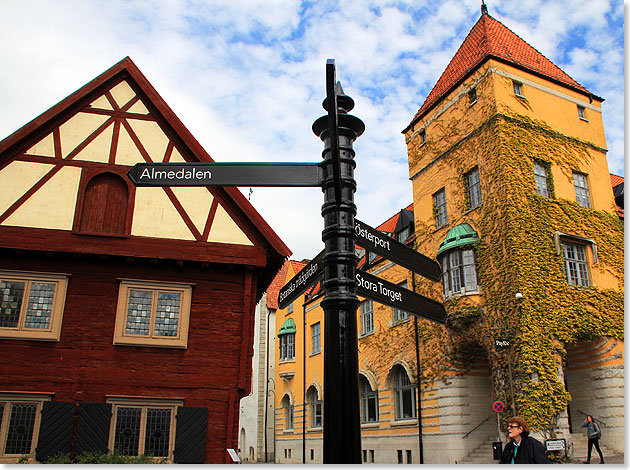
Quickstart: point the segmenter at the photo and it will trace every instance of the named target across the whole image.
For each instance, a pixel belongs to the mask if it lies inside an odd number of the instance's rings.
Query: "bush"
[[[45,460],[43,463],[48,464],[163,464],[168,463],[167,458],[156,458],[144,455],[138,456],[130,456],[122,455],[116,452],[109,454],[94,452],[87,452],[71,458],[69,454],[57,454]]]

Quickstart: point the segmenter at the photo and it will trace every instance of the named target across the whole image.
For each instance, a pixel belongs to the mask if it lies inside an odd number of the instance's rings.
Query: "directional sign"
[[[405,245],[360,221],[355,218],[355,230],[357,237],[356,243],[367,250],[376,253],[433,281],[439,281],[441,278],[441,269],[439,263],[424,255],[410,248]]]
[[[498,413],[502,412],[504,409],[504,404],[500,401],[495,401],[493,404],[493,410]]]
[[[316,187],[322,184],[322,172],[318,163],[227,163],[208,162],[204,163],[138,163],[128,171],[127,175],[136,186],[158,187],[165,186],[216,186],[291,187]]]
[[[438,302],[384,280],[365,272],[357,271],[355,276],[357,284],[357,294],[363,297],[367,297],[376,301],[399,309],[403,311],[409,312],[432,321],[443,324],[445,323],[446,313],[442,304]]]
[[[279,306],[280,310],[285,308],[296,299],[319,279],[323,274],[323,267],[322,260],[325,253],[323,249],[319,254],[296,275],[288,283],[283,286],[278,295]]]

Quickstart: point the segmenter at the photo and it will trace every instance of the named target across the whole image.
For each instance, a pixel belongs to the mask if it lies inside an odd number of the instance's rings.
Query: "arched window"
[[[373,390],[369,382],[366,377],[360,374],[359,377],[359,383],[361,402],[361,420],[363,423],[378,422],[378,390]]]
[[[310,405],[311,421],[311,427],[322,427],[323,423],[322,418],[322,401],[319,399],[318,392],[315,386],[311,386],[308,390],[307,395],[307,401]]]
[[[78,229],[80,232],[113,235],[125,235],[128,205],[129,201],[129,193],[127,185],[123,178],[113,173],[100,173],[92,178],[87,184],[85,188]]]
[[[285,429],[293,429],[294,425],[294,414],[293,405],[288,394],[285,394],[281,402],[281,406],[285,411]]]
[[[411,381],[406,371],[402,366],[399,365],[395,368],[393,377],[394,381],[395,407],[395,419],[398,420],[416,418],[416,394],[415,387]]]

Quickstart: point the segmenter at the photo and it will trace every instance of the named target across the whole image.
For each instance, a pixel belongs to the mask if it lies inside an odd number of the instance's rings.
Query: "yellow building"
[[[441,263],[444,282],[432,283],[384,259],[360,252],[361,268],[397,284],[403,284],[444,303],[448,313],[446,327],[419,319],[417,334],[415,322],[407,313],[363,299],[357,312],[363,460],[369,463],[492,463],[492,441],[505,440],[504,429],[498,430],[493,401],[502,401],[507,408],[500,416],[502,429],[510,415],[521,415],[530,423],[536,437],[566,439],[569,457],[584,458],[586,440],[581,425],[587,412],[604,424],[604,453],[623,452],[624,433],[623,324],[623,225],[618,216],[607,163],[601,104],[603,100],[591,93],[483,9],[480,17],[405,131],[414,203],[377,228]],[[321,462],[321,399],[323,395],[323,356],[318,338],[323,338],[323,310],[318,306],[322,296],[315,289],[295,301],[291,309],[277,311],[276,378],[276,462]],[[287,281],[304,265],[292,265],[284,274]],[[419,418],[417,390],[418,375],[422,381]]]
[[[464,462],[480,442],[497,435],[496,422],[482,421],[492,413],[491,402],[498,399],[507,405],[502,421],[513,414],[524,416],[541,438],[564,438],[576,456],[584,450],[578,446],[586,440],[580,427],[587,413],[604,423],[607,430],[602,441],[612,451],[623,452],[623,224],[618,217],[607,163],[601,104],[603,100],[591,93],[483,9],[481,16],[404,132],[408,148],[409,174],[413,187],[417,249],[442,263],[443,286],[421,282],[418,288],[432,296],[443,295],[448,314],[447,331],[442,331],[435,365],[448,369],[450,385],[437,389],[439,431],[432,441],[443,450],[441,463]],[[467,391],[462,397],[449,393],[452,387]],[[485,403],[471,403],[469,396],[485,397]]]

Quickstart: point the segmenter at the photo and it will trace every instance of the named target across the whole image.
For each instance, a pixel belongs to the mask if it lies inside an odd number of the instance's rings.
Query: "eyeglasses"
[[[522,426],[515,424],[509,424],[508,427],[508,429],[520,428]]]

